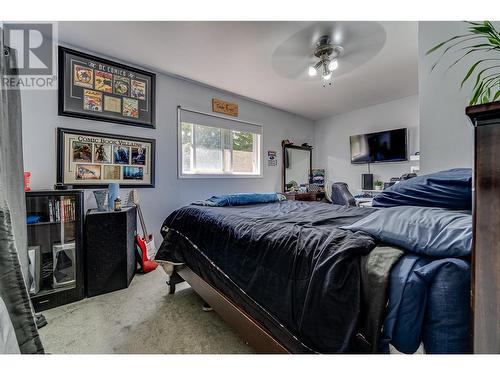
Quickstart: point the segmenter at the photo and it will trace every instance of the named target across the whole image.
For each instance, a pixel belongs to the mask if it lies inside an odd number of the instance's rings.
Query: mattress
[[[375,247],[375,241],[365,233],[340,230],[339,226],[352,223],[369,214],[372,210],[365,208],[347,207],[315,202],[284,201],[270,204],[234,207],[211,207],[187,206],[173,212],[165,221],[162,228],[163,242],[157,255],[158,260],[181,260],[200,276],[229,297],[265,327],[292,352],[321,352],[325,353],[358,352],[359,346],[357,333],[362,301],[360,259]]]

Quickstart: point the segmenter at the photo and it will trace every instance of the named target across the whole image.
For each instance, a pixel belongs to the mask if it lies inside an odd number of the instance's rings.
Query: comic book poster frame
[[[58,46],[58,114],[61,116],[66,116],[120,124],[154,129],[156,118],[156,74],[99,57],[61,46]],[[123,112],[119,118],[112,118],[101,115],[97,112],[91,112],[83,110],[83,102],[81,110],[67,109],[66,105],[69,101],[70,89],[73,83],[73,70],[68,77],[67,73],[66,55],[68,54],[89,60],[129,72],[146,76],[150,79],[150,84],[147,90],[146,95],[149,101],[150,115],[149,121],[143,122],[130,118],[124,117]],[[104,105],[104,99],[105,93],[103,93],[102,107]],[[94,89],[89,89],[92,91],[97,91]],[[113,91],[112,95],[116,95]],[[134,99],[132,97],[127,99]]]
[[[73,129],[65,128],[57,128],[57,182],[67,185],[71,185],[75,188],[84,189],[93,189],[107,187],[110,182],[118,182],[122,188],[155,188],[155,154],[156,140],[151,138],[144,138],[97,132]],[[122,170],[128,166],[114,162],[115,161],[105,164],[100,164],[92,159],[89,161],[78,162],[70,159],[74,158],[70,153],[73,149],[73,144],[68,144],[68,137],[66,136],[79,136],[86,137],[103,138],[120,142],[136,142],[149,144],[149,157],[145,163],[136,163],[130,162],[128,167],[147,169],[149,174],[149,180],[142,183],[130,183],[124,180],[117,180],[98,183],[93,180],[88,183],[80,183],[68,180],[66,172],[71,169],[71,164],[88,164],[101,167],[103,172],[106,166],[119,166]],[[118,146],[114,143],[110,143],[113,148]],[[84,142],[93,143],[89,140],[84,140],[80,142]],[[98,142],[92,144],[102,144],[102,140]],[[131,150],[135,146],[128,146]],[[75,143],[75,139],[69,141]],[[91,158],[95,158],[92,154]],[[104,176],[104,172],[100,174]]]

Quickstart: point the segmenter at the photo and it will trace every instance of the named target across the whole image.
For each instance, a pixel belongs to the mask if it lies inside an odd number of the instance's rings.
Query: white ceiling
[[[320,80],[291,79],[277,73],[273,54],[294,35],[317,24],[313,22],[59,22],[59,37],[61,41],[160,72],[175,74],[266,103],[270,105],[314,120],[407,96],[416,94],[418,89],[417,74],[417,22],[380,22],[376,27],[385,29],[385,43],[381,43],[381,49],[365,62],[337,77],[331,87],[323,88]],[[367,22],[354,22],[362,29]]]

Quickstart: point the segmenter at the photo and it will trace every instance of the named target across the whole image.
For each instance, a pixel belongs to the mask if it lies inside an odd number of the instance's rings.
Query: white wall
[[[152,138],[156,138],[156,187],[148,189],[138,189],[148,228],[158,237],[157,244],[160,245],[159,229],[166,216],[179,206],[217,194],[236,192],[252,192],[281,191],[282,162],[281,157],[281,140],[288,139],[299,144],[304,142],[313,143],[314,122],[304,118],[188,81],[157,73],[157,90],[156,129],[135,128],[131,126],[57,116],[57,90],[34,90],[22,92],[24,168],[32,173],[31,186],[34,189],[52,188],[56,180],[56,127],[62,127],[124,135]],[[204,111],[211,112],[211,101],[213,96],[239,104],[239,118],[263,125],[263,178],[199,179],[177,179],[177,108],[179,104]],[[268,149],[277,151],[278,163],[277,167],[267,167],[265,155]],[[91,192],[87,190],[85,201],[86,208],[95,207],[95,201]],[[121,193],[124,198],[126,190]]]
[[[471,94],[471,84],[466,85],[460,90],[460,83],[471,65],[476,61],[478,57],[469,57],[465,58],[453,68],[447,71],[447,67],[462,55],[460,53],[445,56],[440,62],[436,69],[431,73],[431,67],[440,55],[440,51],[425,57],[426,51],[438,44],[456,35],[461,35],[467,32],[467,25],[463,22],[419,22],[419,70],[420,130],[421,172],[428,173],[455,167],[472,167],[473,161],[473,129],[468,119],[465,115],[465,108],[468,104]],[[500,28],[500,22],[494,22],[495,27]]]
[[[326,169],[326,180],[335,182],[342,181],[348,184],[351,192],[355,193],[357,189],[361,189],[361,173],[368,173],[366,164],[361,165],[351,164],[350,159],[350,148],[349,137],[353,135],[380,131],[405,127],[409,129],[409,151],[410,155],[417,151],[419,146],[418,115],[418,95],[412,96],[338,115],[315,122],[315,161],[314,166]],[[370,167],[375,179],[387,181],[391,178],[410,172],[410,162],[371,164]]]

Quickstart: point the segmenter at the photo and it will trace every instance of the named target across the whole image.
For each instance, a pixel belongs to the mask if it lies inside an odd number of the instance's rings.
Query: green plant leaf
[[[491,97],[491,88],[496,85],[500,84],[500,77],[498,77],[495,81],[489,84],[489,85],[482,82],[481,83],[480,87],[475,91],[470,103],[474,103],[472,105],[480,103],[489,102]]]
[[[444,45],[451,41],[456,39],[466,37],[471,35],[461,35],[459,36],[455,36],[445,41],[440,43],[432,48],[426,52],[426,55],[428,55],[440,48]]]
[[[488,79],[484,79],[481,81],[483,85],[483,92],[486,88],[495,86],[499,81],[500,80],[500,76],[498,74]]]
[[[451,45],[446,48],[436,62],[432,65],[431,69],[431,73],[433,71],[445,54],[451,49],[456,46],[460,44],[468,41],[474,39],[481,38],[483,37],[479,37],[475,36],[467,39],[462,40]],[[470,48],[468,47],[464,47],[463,49]],[[488,46],[490,45],[488,44],[484,44]],[[447,70],[451,67],[450,65]]]
[[[464,58],[468,55],[474,52],[476,52],[479,50],[474,49],[467,52],[462,56],[451,64],[447,69],[448,70],[449,70]],[[468,47],[464,47],[464,49],[466,48]],[[433,66],[434,67],[437,63]],[[432,69],[431,70],[432,72]]]
[[[471,67],[462,81],[460,87],[462,88],[464,84],[468,79],[471,75],[475,69],[480,63],[484,61],[485,60],[480,60],[472,65],[472,67]]]
[[[479,64],[480,64],[487,61],[500,61],[500,59],[482,59],[473,64],[462,81],[460,87],[461,88],[462,88],[464,84],[468,79]],[[484,69],[487,70],[500,66],[499,65],[495,65]]]
[[[490,89],[499,84],[500,82],[500,77],[497,77],[495,78],[488,81],[490,82],[484,83],[483,87],[483,91],[487,90],[485,89]]]
[[[447,70],[452,68],[466,57],[471,55],[477,58],[468,69],[460,84],[460,88],[475,75],[474,85],[472,89],[472,96],[470,100],[471,105],[488,102],[492,99],[497,100],[500,96],[500,65],[495,65],[500,58],[481,58],[485,55],[494,57],[496,52],[500,52],[500,30],[496,29],[490,21],[475,22],[469,21],[463,21],[468,25],[467,30],[468,34],[454,36],[435,46],[426,52],[426,56],[438,50],[443,49],[442,54],[431,67],[431,73],[445,55],[462,51],[461,55],[448,66]],[[482,41],[470,42],[476,39],[480,39]]]
[[[477,101],[481,94],[482,89],[483,85],[482,81],[481,83],[477,89],[473,92],[473,95],[470,102],[470,105],[474,105],[477,104]]]
[[[444,55],[454,47],[458,45],[474,39],[480,39],[484,37],[482,36],[473,36],[466,39],[461,40],[449,46],[444,50],[442,55]]]
[[[489,33],[491,32],[491,28],[488,26],[477,26],[470,28],[473,30],[470,30],[474,33],[480,34]]]
[[[493,67],[489,67],[484,69],[479,72],[477,76],[476,81],[473,87],[475,88],[478,85],[480,78],[481,80],[481,76],[485,71],[489,70],[494,67],[493,65]],[[494,76],[499,73],[492,73],[494,74],[486,75],[484,78],[483,76],[483,81],[487,78]]]

